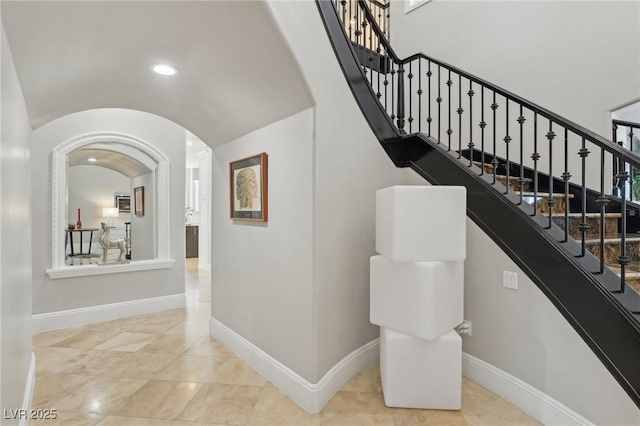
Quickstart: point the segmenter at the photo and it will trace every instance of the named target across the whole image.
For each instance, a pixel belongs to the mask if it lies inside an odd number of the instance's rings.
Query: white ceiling
[[[119,144],[91,144],[75,150],[68,154],[68,166],[70,167],[86,165],[104,167],[120,173],[131,179],[135,177],[150,173],[155,170],[156,166],[153,160],[145,154],[135,149]],[[94,162],[88,161],[88,157],[98,160]]]
[[[267,5],[259,1],[197,1],[193,2],[117,1],[109,2],[3,1],[1,14],[34,128],[71,113],[89,109],[110,107],[136,109],[160,115],[181,125],[211,146],[217,146],[311,106],[313,102],[297,65],[281,35]],[[149,67],[156,63],[168,63],[181,69],[177,76],[167,77],[151,73]]]

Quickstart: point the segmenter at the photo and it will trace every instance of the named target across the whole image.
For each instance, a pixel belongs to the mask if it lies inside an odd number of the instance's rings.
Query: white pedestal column
[[[376,201],[376,248],[380,255],[371,258],[371,296],[370,315],[371,323],[381,326],[381,375],[385,404],[391,407],[438,409],[461,409],[461,339],[453,329],[463,321],[463,262],[466,256],[466,191],[464,187],[395,186],[378,191]]]

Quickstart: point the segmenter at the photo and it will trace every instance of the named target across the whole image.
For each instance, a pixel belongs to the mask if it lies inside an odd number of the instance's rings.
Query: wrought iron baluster
[[[389,63],[388,58],[385,57],[385,61],[384,62],[385,66],[385,70],[383,83],[384,91],[384,108],[387,113],[388,113],[388,84],[389,86],[388,74],[390,70],[387,69],[387,64]]]
[[[421,132],[421,128],[422,120],[421,118],[422,114],[422,93],[423,95],[422,86],[422,75],[421,68],[422,58],[418,58],[418,92],[417,90],[418,97],[418,131]]]
[[[630,178],[629,183],[629,198],[632,202],[634,199],[634,181],[635,169],[636,168],[631,165],[629,165]],[[634,137],[633,127],[629,127],[629,146],[630,146],[629,150],[633,153],[633,135]]]
[[[405,133],[404,129],[405,121],[405,115],[404,92],[404,64],[400,62],[398,70],[398,78],[397,111],[397,126],[400,132],[401,133]]]
[[[348,4],[349,10],[348,14],[349,18],[348,24],[349,36],[349,41],[352,42],[353,40],[353,30],[352,25],[355,21],[352,8],[353,1],[349,1]]]
[[[390,42],[390,23],[391,25],[390,16],[390,2],[387,2],[386,5],[386,37],[388,42]]]
[[[451,149],[451,133],[452,135],[453,131],[451,128],[451,87],[453,83],[451,79],[451,70],[449,70],[448,73],[448,79],[446,85],[447,83],[448,89],[448,128],[447,132],[448,138],[448,151],[452,150]]]
[[[373,65],[374,57],[373,39],[374,35],[373,30],[373,25],[369,22],[367,22],[367,26],[369,29],[369,58],[368,60],[370,72],[370,84],[373,91],[374,85],[374,63]]]
[[[511,139],[509,132],[509,100],[510,99],[506,98],[506,126],[505,131],[506,129],[506,135],[503,140],[504,140],[506,147],[506,188],[505,194],[509,194],[510,178],[510,165],[509,150]]]
[[[571,175],[568,170],[568,130],[569,129],[565,128],[564,137],[564,171],[562,176],[564,183],[564,196],[565,208],[564,221],[565,225],[564,236],[564,242],[568,242],[569,232],[569,182]]]
[[[381,40],[379,35],[376,35],[377,43],[376,51],[377,55],[377,60],[378,64],[377,71],[377,91],[376,95],[379,101],[381,97],[382,96],[381,89],[381,73],[383,68],[382,67],[382,56],[381,51],[382,53],[381,44]]]
[[[469,97],[469,141],[468,146],[470,154],[469,159],[469,167],[471,167],[473,163],[474,153],[473,132],[473,97],[475,93],[473,90],[473,83],[471,79],[469,79],[469,90],[467,93]]]
[[[520,173],[518,183],[520,191],[520,197],[518,205],[522,205],[523,201],[523,197],[524,189],[526,181],[524,177],[524,167],[523,163],[524,145],[524,134],[523,127],[526,120],[523,113],[523,107],[520,103],[520,115],[518,119],[520,135]]]
[[[553,210],[555,203],[553,196],[554,192],[553,191],[554,184],[553,175],[553,139],[555,138],[555,134],[553,131],[553,122],[549,119],[549,130],[546,136],[549,141],[549,189],[547,203],[548,208],[549,212],[549,222],[548,229],[552,228],[553,214]]]
[[[618,162],[614,154],[613,159],[612,166],[613,190],[615,195],[619,195],[618,191],[619,191],[617,183],[615,177],[618,172]],[[617,142],[617,131],[618,127],[614,122],[612,125],[612,141],[614,144],[616,143],[622,146],[622,142]]]
[[[396,74],[395,67],[396,66],[395,62],[391,62],[391,66],[392,68],[390,72],[391,76],[391,113],[390,117],[392,121],[397,117],[394,113],[395,109],[397,105],[395,101],[395,93],[396,89],[395,78],[395,72]]]
[[[355,11],[355,30],[354,32],[356,40],[356,43],[358,47],[358,50],[360,50],[360,44],[361,46],[360,37],[361,34],[360,29],[360,9],[358,5],[354,5]]]
[[[481,129],[481,171],[480,175],[483,175],[485,171],[485,131],[486,123],[484,120],[484,92],[485,88],[484,85],[481,85],[481,120],[479,126]]]
[[[617,260],[618,263],[621,269],[621,275],[619,292],[624,294],[626,277],[625,278],[626,267],[630,262],[630,260],[626,253],[626,204],[627,206],[626,197],[626,185],[629,174],[626,170],[626,162],[622,159],[620,159],[620,166],[618,174],[616,175],[621,195],[621,227],[620,234],[621,232],[620,247],[620,255]]]
[[[367,38],[369,41],[369,45],[371,42],[370,26],[368,25],[366,15],[364,11],[362,11],[362,20],[361,24],[362,28],[362,47],[363,55],[360,55],[361,58],[365,58],[365,62],[366,63],[362,64],[366,80],[368,77],[368,82],[371,88],[373,83],[372,79],[373,77],[373,73],[371,67],[371,46],[367,47]],[[369,36],[367,37],[367,27],[369,27]],[[368,71],[371,70],[371,72]]]
[[[582,196],[582,200],[581,210],[582,220],[578,227],[581,233],[581,256],[584,257],[586,253],[586,233],[590,228],[586,220],[587,199],[586,186],[586,159],[589,153],[585,146],[585,139],[583,136],[582,141],[582,146],[579,154],[581,158],[582,166],[581,174]]]
[[[601,162],[600,166],[601,172],[600,174],[601,178],[601,194],[595,202],[600,205],[600,254],[600,263],[599,272],[600,274],[604,273],[604,269],[605,233],[605,224],[606,206],[610,201],[605,193],[604,177],[605,165],[605,152],[604,148],[601,148]],[[616,161],[614,157],[614,162]]]
[[[438,96],[436,100],[436,101],[438,105],[438,144],[442,143],[441,142],[441,104],[442,100],[441,93],[441,67],[442,66],[438,65]]]
[[[428,69],[427,73],[428,81],[428,115],[427,119],[428,127],[428,135],[431,136],[431,124],[432,120],[431,109],[431,78],[432,74],[431,67],[431,62],[429,59],[428,64]]]
[[[533,192],[534,196],[533,208],[533,212],[532,216],[537,216],[537,209],[538,187],[538,160],[540,159],[540,155],[537,148],[537,112],[534,112],[534,131],[533,136],[534,144],[533,153],[531,157],[534,163],[534,188]]]
[[[498,162],[496,155],[496,131],[497,133],[496,124],[496,110],[498,109],[498,105],[496,102],[496,93],[497,92],[493,91],[493,103],[491,104],[491,108],[493,111],[493,124],[492,122],[493,128],[493,158],[491,162],[493,166],[493,180],[492,184],[496,184],[496,174]]]
[[[413,96],[412,89],[412,82],[413,78],[412,67],[412,62],[409,62],[409,72],[407,78],[408,76],[409,90],[409,97],[408,101],[409,109],[409,116],[407,120],[409,123],[409,133],[412,133],[412,124],[413,120],[412,113],[412,94]]]
[[[463,112],[462,105],[462,77],[459,73],[458,93],[459,91],[459,106],[456,111],[458,115],[459,142],[458,151],[458,159],[462,158],[461,157],[462,135],[462,116]]]

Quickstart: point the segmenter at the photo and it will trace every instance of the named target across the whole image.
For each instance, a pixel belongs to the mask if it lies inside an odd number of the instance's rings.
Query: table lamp
[[[108,219],[108,225],[111,229],[112,228],[114,227],[113,222],[113,218],[119,216],[119,213],[118,208],[112,207],[106,207],[108,208],[103,208],[103,217],[109,218]]]

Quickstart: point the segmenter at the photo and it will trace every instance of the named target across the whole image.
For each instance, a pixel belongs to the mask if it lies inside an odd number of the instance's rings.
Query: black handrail
[[[614,125],[633,128],[640,129],[640,123],[625,121],[623,120],[613,119],[612,122]]]

